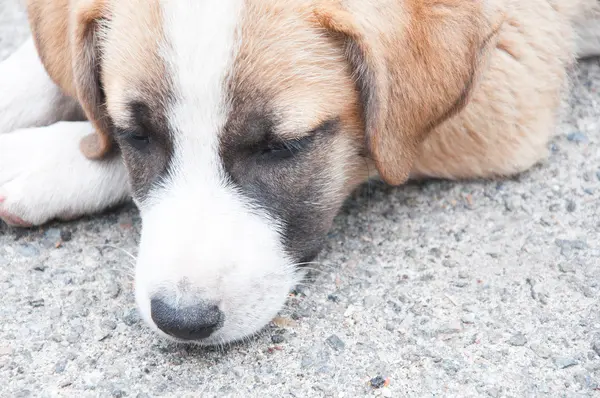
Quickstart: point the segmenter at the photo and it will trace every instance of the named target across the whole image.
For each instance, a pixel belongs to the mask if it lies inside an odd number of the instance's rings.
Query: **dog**
[[[135,277],[136,300],[143,320],[161,335],[177,341],[208,345],[237,341],[260,331],[282,308],[290,291],[302,277],[302,266],[316,257],[336,214],[347,197],[357,186],[373,177],[398,186],[410,179],[436,178],[457,179],[505,177],[522,172],[546,157],[547,143],[554,130],[558,106],[568,85],[568,68],[579,58],[600,54],[597,0],[232,0],[28,0],[27,7],[32,37],[0,66],[0,219],[13,226],[28,227],[98,212],[132,199],[140,210],[142,227]]]

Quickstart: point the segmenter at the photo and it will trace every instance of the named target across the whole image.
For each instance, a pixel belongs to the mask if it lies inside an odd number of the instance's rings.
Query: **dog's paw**
[[[53,219],[70,219],[103,210],[126,199],[128,195],[128,183],[125,169],[119,158],[108,161],[91,161],[84,157],[79,148],[80,139],[93,131],[88,122],[62,122],[46,127],[21,130],[0,136],[0,219],[10,225],[24,227],[44,224]]]

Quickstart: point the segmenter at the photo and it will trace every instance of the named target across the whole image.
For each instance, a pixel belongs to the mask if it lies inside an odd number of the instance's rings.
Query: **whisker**
[[[106,245],[98,245],[95,247],[104,248],[111,248],[120,251],[124,253],[134,260],[138,260],[136,259],[138,258],[131,253],[126,250],[113,245],[109,245],[105,244]]]
[[[310,267],[303,267],[303,269],[304,271],[315,272],[323,273],[330,270],[324,270],[316,268]]]
[[[292,263],[287,266],[299,267],[303,267],[306,265],[321,265],[321,263],[312,261],[314,262],[306,262]]]
[[[295,263],[289,264],[283,268],[287,269],[291,268],[308,269],[317,269],[315,268],[308,267],[308,265],[314,265],[319,267],[320,268],[335,269],[339,268],[337,266],[316,262],[308,262],[304,263]]]

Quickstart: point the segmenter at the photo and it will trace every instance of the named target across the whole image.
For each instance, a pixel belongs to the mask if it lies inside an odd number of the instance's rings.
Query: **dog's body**
[[[33,38],[0,66],[0,219],[17,226],[39,225],[51,219],[75,217],[100,211],[132,197],[141,209],[143,228],[136,275],[136,295],[145,321],[171,337],[208,344],[237,340],[257,331],[275,315],[298,278],[297,265],[313,258],[343,200],[358,184],[377,174],[390,184],[400,184],[408,178],[480,178],[511,175],[526,170],[545,156],[547,141],[554,130],[556,112],[567,84],[567,69],[578,56],[600,55],[597,0],[389,0],[371,1],[245,0],[203,1],[29,0],[28,8]]]

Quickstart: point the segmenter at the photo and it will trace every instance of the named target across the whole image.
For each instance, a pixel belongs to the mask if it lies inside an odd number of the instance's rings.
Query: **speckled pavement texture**
[[[504,181],[462,183],[432,182],[393,189],[373,184],[359,191],[340,214],[328,240],[316,273],[292,295],[279,320],[250,342],[220,349],[205,349],[174,345],[157,338],[140,321],[135,308],[132,283],[132,260],[126,252],[135,254],[140,224],[135,208],[128,206],[97,217],[25,231],[0,228],[0,396],[141,397],[169,396],[222,397],[343,397],[371,396],[402,397],[450,396],[533,397],[541,396],[600,397],[600,67],[597,59],[583,63],[573,75],[577,81],[564,110],[548,161],[519,177]],[[25,19],[13,0],[0,0],[0,59],[15,49],[26,33]]]

